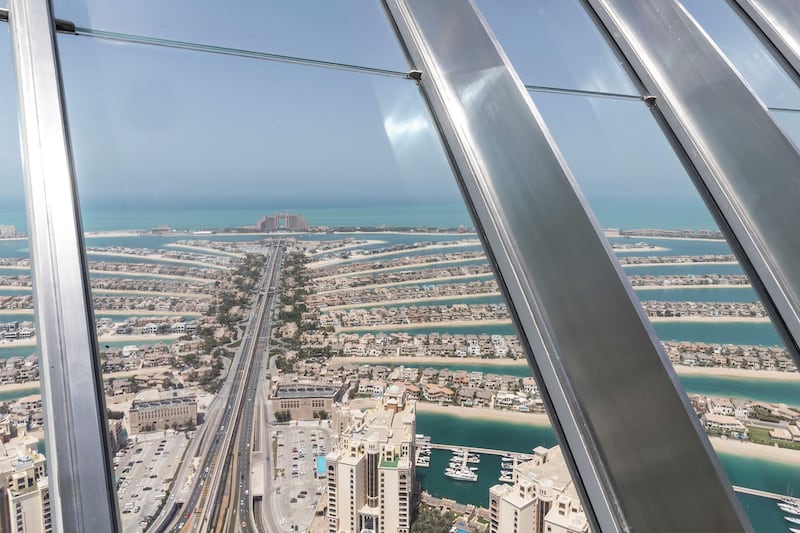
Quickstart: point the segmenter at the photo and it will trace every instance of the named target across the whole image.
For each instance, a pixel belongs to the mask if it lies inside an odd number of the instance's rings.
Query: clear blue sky
[[[163,206],[288,207],[461,201],[453,177],[416,85],[406,80],[150,46],[63,35],[58,39],[82,204],[89,208]],[[128,2],[56,0],[56,14],[83,27],[406,71],[408,67],[378,1],[314,0],[232,2],[140,0]],[[641,102],[531,93],[589,200],[666,198],[697,206],[695,191],[645,106]],[[639,94],[577,0],[478,0],[478,4],[526,84]],[[0,161],[1,206],[22,205],[15,105],[4,105],[0,111],[0,144],[6,152]],[[0,82],[6,102],[16,102],[6,24],[0,24]],[[725,24],[718,24],[715,37],[736,49]],[[782,84],[776,101],[793,103],[791,89]]]

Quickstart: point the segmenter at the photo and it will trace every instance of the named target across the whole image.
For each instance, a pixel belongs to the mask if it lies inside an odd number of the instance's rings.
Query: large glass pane
[[[44,444],[44,423],[39,385],[39,362],[31,287],[29,252],[26,237],[27,226],[23,188],[23,176],[20,156],[17,96],[8,25],[0,22],[0,86],[6,101],[0,110],[0,191],[0,325],[0,442],[0,489],[3,495],[0,507],[0,520],[4,524],[25,524],[32,531],[50,531],[50,503]]]
[[[431,495],[489,508],[490,487],[513,479],[513,462],[533,458],[532,448],[556,444],[535,381],[523,378],[528,368],[505,305],[456,186],[452,172],[415,81],[173,48],[61,35],[59,44],[99,330],[111,410],[120,414],[130,442],[116,456],[123,530],[179,525],[200,532],[215,525],[258,524],[265,531],[360,530],[380,525],[381,530],[407,533],[416,513],[415,479]],[[480,457],[455,457],[445,448],[430,449],[416,433],[427,435],[434,446],[487,447]],[[573,486],[564,493],[578,531],[588,528]],[[348,503],[349,472],[358,473],[357,505]],[[567,470],[557,450],[548,456],[563,478]]]
[[[785,529],[783,513],[773,500],[747,494],[746,489],[758,489],[782,495],[797,493],[800,476],[800,450],[793,440],[798,431],[797,422],[800,376],[752,288],[691,184],[690,179],[643,102],[532,92],[533,98],[617,253],[631,282],[725,468],[737,490],[755,530],[767,532]]]
[[[408,66],[379,2],[307,0],[286,2],[277,0],[228,2],[224,4],[207,0],[162,2],[158,0],[112,3],[101,0],[76,1],[54,0],[55,16],[74,22],[81,34],[99,33],[113,39],[125,34],[156,40],[186,41],[211,46],[276,54],[406,72]]]
[[[714,41],[768,107],[800,109],[800,89],[764,45],[725,0],[681,0],[682,4]]]
[[[582,3],[576,0],[479,0],[477,4],[525,84],[565,89],[639,95],[638,91],[630,79],[620,61],[585,10]]]

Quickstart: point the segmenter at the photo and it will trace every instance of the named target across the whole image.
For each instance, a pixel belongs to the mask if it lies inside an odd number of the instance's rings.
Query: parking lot
[[[325,455],[330,449],[332,443],[329,429],[317,426],[291,426],[272,428],[271,434],[276,452],[276,472],[274,506],[282,531],[307,531],[320,500],[325,497],[326,479],[316,479],[316,457]]]
[[[130,440],[127,448],[118,452],[114,460],[116,465],[117,489],[123,531],[132,533],[144,531],[149,522],[155,515],[168,490],[170,481],[176,470],[179,462],[188,443],[184,433],[176,433],[169,431],[138,435],[135,440]]]

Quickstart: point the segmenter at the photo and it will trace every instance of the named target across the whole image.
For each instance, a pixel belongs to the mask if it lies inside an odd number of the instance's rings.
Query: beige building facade
[[[491,522],[490,533],[587,533],[590,529],[560,448],[556,447],[549,449],[538,447],[534,450],[534,458],[515,466],[512,485],[498,484],[490,488],[489,501]]]
[[[340,428],[335,437],[335,449],[327,455],[328,511],[329,533],[409,533],[415,493],[414,443],[416,423],[414,402],[407,400],[405,389],[393,384],[385,392],[377,407],[363,412],[340,410],[334,418],[334,426]]]
[[[51,513],[49,485],[46,475],[46,457],[38,451],[38,439],[26,436],[13,439],[0,447],[0,508],[2,512],[0,523],[0,533],[49,533],[53,531]]]
[[[334,403],[340,396],[342,387],[334,385],[314,383],[277,383],[271,392],[270,403],[272,413],[283,412],[288,412],[293,420],[312,420],[316,418],[328,418],[334,410]],[[320,413],[325,413],[321,417]]]
[[[195,399],[190,397],[181,397],[146,401],[133,401],[129,413],[129,426],[131,435],[146,432],[165,430],[174,427],[182,427],[197,424],[197,403]]]

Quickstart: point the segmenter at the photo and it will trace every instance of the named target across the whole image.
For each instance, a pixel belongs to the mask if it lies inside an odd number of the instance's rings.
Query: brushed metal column
[[[800,212],[796,209],[800,201],[800,154],[778,126],[764,105],[683,7],[674,0],[583,0],[596,14],[654,100],[654,111],[671,131],[685,156],[697,172],[692,175],[696,186],[724,234],[795,360],[800,366],[800,231]]]
[[[575,483],[594,531],[676,532],[750,531],[746,518],[636,296],[541,117],[501,48],[470,0],[384,0],[414,67],[422,71],[420,85],[445,141],[464,196],[473,215],[527,351]]]
[[[800,2],[793,0],[727,0],[741,9],[779,52],[794,71],[794,80],[800,75]]]
[[[109,447],[104,397],[91,301],[91,297],[71,153],[64,110],[52,12],[48,0],[10,0],[9,18],[19,94],[22,157],[25,179],[34,303],[37,325],[37,339],[41,354],[40,365],[52,522],[56,532],[114,532],[120,530]]]

